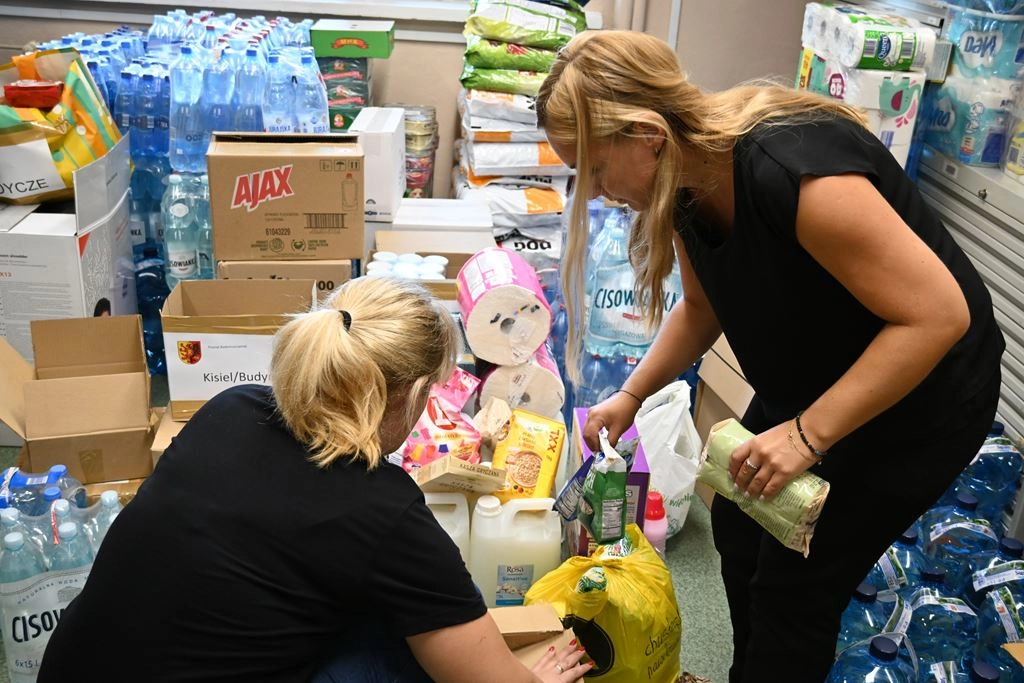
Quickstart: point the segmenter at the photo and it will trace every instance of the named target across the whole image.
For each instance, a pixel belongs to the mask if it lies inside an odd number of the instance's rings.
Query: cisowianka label
[[[216,334],[197,332],[164,332],[168,379],[171,399],[178,401],[206,401],[226,388],[242,384],[270,384],[269,370],[272,352],[273,334]]]

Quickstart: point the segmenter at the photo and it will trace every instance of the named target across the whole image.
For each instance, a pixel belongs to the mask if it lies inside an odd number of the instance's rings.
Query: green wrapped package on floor
[[[731,455],[736,448],[754,436],[733,418],[713,425],[701,456],[701,462],[697,475],[697,480],[713,488],[716,492],[732,501],[774,537],[786,546],[800,552],[806,557],[809,553],[810,541],[830,487],[829,483],[816,475],[806,471],[792,480],[772,499],[763,501],[744,497],[742,491],[735,491],[728,471]]]
[[[494,40],[526,46],[555,50],[565,45],[577,34],[585,30],[587,26],[584,11],[572,0],[566,0],[567,8],[530,0],[474,0],[470,6],[470,14],[466,22],[464,35],[477,35]]]
[[[547,74],[507,69],[494,69],[480,68],[465,64],[460,79],[463,86],[468,89],[502,92],[536,97]]]
[[[471,34],[466,36],[465,62],[473,67],[540,72],[549,72],[557,53],[554,51],[492,40]]]

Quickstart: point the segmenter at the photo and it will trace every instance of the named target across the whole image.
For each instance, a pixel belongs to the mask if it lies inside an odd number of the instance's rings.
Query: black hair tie
[[[339,310],[343,320],[343,325],[346,331],[349,331],[351,326],[352,320],[350,313],[344,310]]]

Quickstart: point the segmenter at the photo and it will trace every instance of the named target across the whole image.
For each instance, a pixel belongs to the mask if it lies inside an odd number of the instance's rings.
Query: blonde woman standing
[[[730,682],[779,681],[821,683],[831,667],[841,614],[853,590],[888,545],[938,498],[977,451],[994,416],[1000,383],[999,360],[1005,344],[994,320],[990,297],[976,271],[889,152],[864,126],[859,112],[840,103],[775,85],[743,86],[717,93],[704,92],[687,81],[671,48],[658,39],[639,33],[609,31],[580,34],[560,53],[536,100],[538,119],[563,162],[575,168],[577,197],[605,195],[640,212],[630,235],[630,256],[637,280],[637,301],[661,301],[662,282],[678,257],[685,294],[663,320],[659,305],[644,310],[648,322],[662,325],[653,346],[619,392],[590,410],[583,434],[593,448],[600,428],[607,427],[613,443],[631,423],[642,401],[691,366],[724,331],[756,395],[742,422],[756,436],[733,452],[730,471],[738,490],[751,497],[772,497],[795,476],[810,468],[832,484],[807,559],[778,543],[733,504],[717,496],[711,514],[735,636]],[[569,365],[576,374],[581,344],[580,307],[587,236],[586,203],[575,201],[563,274],[570,319]]]
[[[167,681],[382,682],[577,681],[588,669],[577,646],[546,653],[530,672],[509,653],[453,543],[433,517],[415,483],[400,467],[386,462],[385,455],[398,449],[423,410],[431,384],[447,378],[453,370],[457,335],[451,315],[416,284],[384,278],[359,278],[340,287],[321,309],[298,315],[280,330],[274,342],[270,386],[246,385],[225,390],[200,409],[166,451],[152,475],[117,518],[104,541],[83,592],[66,609],[46,651],[38,683],[63,683],[92,675],[107,681],[159,683]]]

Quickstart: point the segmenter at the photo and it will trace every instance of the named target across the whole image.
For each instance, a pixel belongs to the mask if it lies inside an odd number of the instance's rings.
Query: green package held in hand
[[[626,495],[627,463],[609,443],[606,432],[602,430],[600,437],[601,450],[593,455],[594,460],[584,482],[577,517],[598,544],[610,543],[621,538],[625,532],[626,522]]]
[[[830,487],[828,482],[809,472],[805,471],[791,481],[772,499],[763,501],[744,497],[742,491],[734,491],[728,469],[731,455],[736,448],[754,436],[733,418],[714,425],[711,429],[701,457],[697,480],[707,485],[736,504],[767,531],[787,547],[801,552],[806,557],[809,553],[810,541]]]

